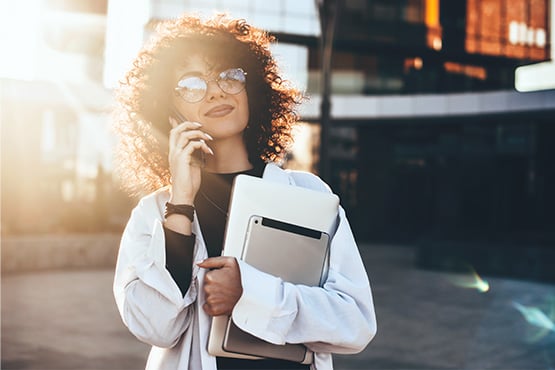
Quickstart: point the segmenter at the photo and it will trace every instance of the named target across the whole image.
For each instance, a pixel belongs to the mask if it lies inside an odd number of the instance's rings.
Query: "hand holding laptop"
[[[239,299],[242,293],[242,289],[240,277],[240,273],[237,261],[234,257],[229,257],[222,256],[216,257],[208,258],[196,264],[202,268],[211,269],[206,273],[204,286],[205,296],[205,302],[203,306],[204,311],[210,316],[231,315],[233,308]]]

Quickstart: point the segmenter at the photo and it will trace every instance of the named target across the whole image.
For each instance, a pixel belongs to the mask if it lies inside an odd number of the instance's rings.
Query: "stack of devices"
[[[238,175],[234,180],[225,235],[223,255],[236,257],[243,260],[255,268],[278,277],[287,282],[312,286],[321,286],[326,276],[329,253],[330,232],[335,228],[337,220],[339,200],[336,195],[294,186],[272,182],[248,175]],[[283,359],[307,364],[312,362],[313,354],[303,344],[292,344],[278,345],[270,343],[244,332],[235,325],[229,316],[213,317],[208,344],[208,352],[215,356],[253,359],[264,358],[272,358]]]

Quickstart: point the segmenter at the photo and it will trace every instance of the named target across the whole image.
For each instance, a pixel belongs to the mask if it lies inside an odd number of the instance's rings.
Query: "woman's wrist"
[[[186,235],[191,235],[192,231],[192,223],[194,219],[194,214],[195,210],[193,204],[176,204],[171,202],[167,202],[165,206],[164,220],[165,218],[164,226],[169,229],[176,232]]]
[[[171,194],[169,202],[173,204],[187,204],[194,205],[195,193],[187,191],[186,192],[180,191],[176,191],[174,186],[171,191]]]
[[[165,212],[164,217],[166,218],[171,215],[176,214],[185,216],[192,222],[194,218],[194,213],[195,209],[193,205],[189,204],[176,204],[169,202],[167,202],[165,206]]]

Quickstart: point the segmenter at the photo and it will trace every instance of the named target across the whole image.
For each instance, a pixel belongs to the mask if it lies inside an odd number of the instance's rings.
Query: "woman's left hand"
[[[208,258],[198,264],[199,267],[211,270],[206,273],[204,279],[205,302],[203,308],[207,314],[211,316],[230,315],[234,307],[242,294],[242,287],[239,267],[237,261],[234,257],[229,257],[222,256],[216,257]]]

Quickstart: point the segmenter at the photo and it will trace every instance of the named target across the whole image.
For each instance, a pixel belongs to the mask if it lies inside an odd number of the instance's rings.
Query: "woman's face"
[[[178,82],[189,76],[200,77],[207,82],[206,94],[199,101],[193,102],[188,101],[178,94],[174,96],[174,104],[181,115],[187,120],[201,123],[203,126],[202,130],[208,133],[216,140],[221,140],[236,137],[241,137],[248,123],[249,111],[246,88],[235,94],[225,92],[218,84],[216,80],[221,72],[230,68],[235,68],[241,66],[222,67],[210,64],[202,57],[195,56],[187,59],[186,66],[177,68],[175,76],[175,86],[178,87]]]

